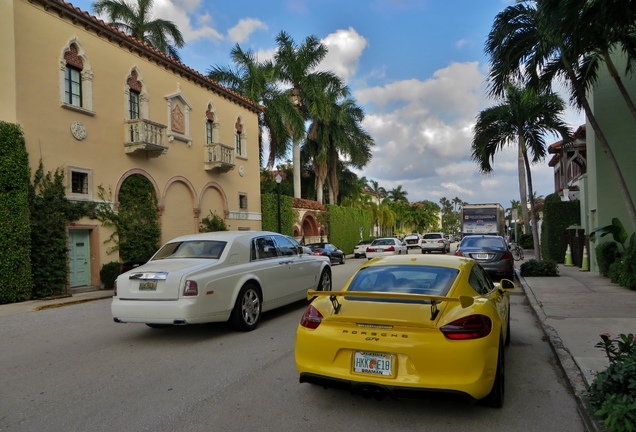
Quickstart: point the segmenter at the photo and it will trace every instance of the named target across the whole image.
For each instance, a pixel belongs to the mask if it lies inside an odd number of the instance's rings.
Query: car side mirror
[[[514,290],[516,287],[515,283],[513,281],[506,279],[501,279],[500,283],[500,287],[503,289],[508,290]]]

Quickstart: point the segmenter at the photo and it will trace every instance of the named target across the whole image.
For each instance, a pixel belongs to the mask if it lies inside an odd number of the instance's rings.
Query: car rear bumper
[[[113,298],[111,305],[111,312],[115,322],[124,323],[178,324],[176,325],[226,321],[229,317],[229,312],[202,315],[200,311],[200,306],[196,298],[187,299],[152,301],[144,300],[124,300],[117,298]]]
[[[360,382],[333,378],[326,376],[309,373],[300,373],[299,383],[309,383],[321,386],[325,388],[331,388],[349,391],[352,394],[358,395],[368,398],[372,397],[378,400],[388,397],[393,399],[404,398],[422,399],[451,400],[461,400],[474,401],[475,399],[467,393],[458,391],[408,387],[365,382]]]
[[[514,264],[509,261],[502,261],[487,263],[489,262],[480,262],[478,261],[485,271],[491,275],[503,276],[512,274],[514,271]]]

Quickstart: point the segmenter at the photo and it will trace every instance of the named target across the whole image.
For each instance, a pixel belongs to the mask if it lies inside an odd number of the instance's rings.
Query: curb
[[[525,280],[520,274],[520,269],[515,269],[516,275],[532,308],[553,351],[557,357],[559,365],[565,375],[575,399],[580,416],[587,430],[591,432],[605,432],[607,431],[601,419],[593,415],[593,410],[586,395],[586,385],[583,374],[569,351],[564,345],[562,340],[554,328],[546,323],[547,317],[544,312],[541,303]]]
[[[103,299],[112,298],[112,294],[89,298],[87,298],[54,303],[35,307],[31,310],[36,311],[57,308],[65,306],[89,302]]]

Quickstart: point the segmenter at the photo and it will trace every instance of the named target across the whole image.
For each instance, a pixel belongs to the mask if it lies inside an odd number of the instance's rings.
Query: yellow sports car
[[[340,291],[308,291],[308,299],[315,298],[304,314],[296,333],[295,359],[301,382],[351,390],[354,394],[381,399],[386,396],[435,398],[441,396],[456,395],[482,401],[488,406],[502,407],[504,398],[504,346],[510,343],[509,293],[516,288],[512,281],[504,279],[496,285],[477,262],[469,258],[440,255],[402,255],[373,259],[361,267]]]

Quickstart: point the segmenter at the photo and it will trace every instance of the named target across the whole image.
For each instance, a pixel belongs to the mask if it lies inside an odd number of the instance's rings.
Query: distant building
[[[582,175],[587,172],[586,130],[586,125],[581,125],[571,137],[571,141],[565,144],[561,141],[551,144],[548,148],[548,153],[553,155],[549,162],[549,166],[554,169],[554,180],[555,192],[564,200],[572,200],[579,199],[579,188],[578,181]]]

